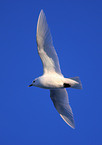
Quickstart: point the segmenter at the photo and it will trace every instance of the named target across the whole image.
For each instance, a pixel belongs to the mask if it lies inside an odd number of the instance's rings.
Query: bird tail
[[[71,88],[80,89],[82,89],[82,85],[81,81],[79,77],[71,77],[73,78],[68,78],[76,82],[78,83],[75,83],[75,84],[71,86]]]
[[[78,89],[82,89],[82,85],[79,77],[74,77],[70,78],[66,78],[64,85],[65,88],[71,87],[72,88]]]

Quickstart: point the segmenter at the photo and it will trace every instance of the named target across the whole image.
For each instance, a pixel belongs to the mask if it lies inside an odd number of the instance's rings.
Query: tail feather
[[[82,85],[81,81],[79,77],[71,77],[73,78],[68,78],[77,82],[75,85],[71,86],[71,88],[80,89],[82,89]]]

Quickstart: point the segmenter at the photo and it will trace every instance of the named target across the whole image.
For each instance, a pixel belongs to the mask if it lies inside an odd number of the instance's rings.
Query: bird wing
[[[43,67],[44,73],[49,73],[49,72],[53,73],[55,72],[61,74],[61,72],[58,58],[57,54],[54,48],[52,39],[50,31],[47,23],[45,14],[44,13],[42,9],[39,15],[37,26],[37,32],[36,36],[37,40],[38,52],[43,64]]]
[[[75,128],[74,120],[72,110],[69,104],[68,95],[66,89],[57,89],[55,90],[50,90],[50,96],[52,100],[55,107],[62,118],[70,127]]]

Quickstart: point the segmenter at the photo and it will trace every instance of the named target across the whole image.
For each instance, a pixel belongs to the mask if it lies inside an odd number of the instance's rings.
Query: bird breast
[[[54,76],[50,75],[47,75],[39,77],[39,87],[47,89],[52,89],[63,88],[63,77],[57,76],[56,75]]]

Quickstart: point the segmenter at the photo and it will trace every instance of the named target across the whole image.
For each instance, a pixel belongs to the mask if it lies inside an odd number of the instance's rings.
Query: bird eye
[[[32,82],[35,83],[35,81]]]

